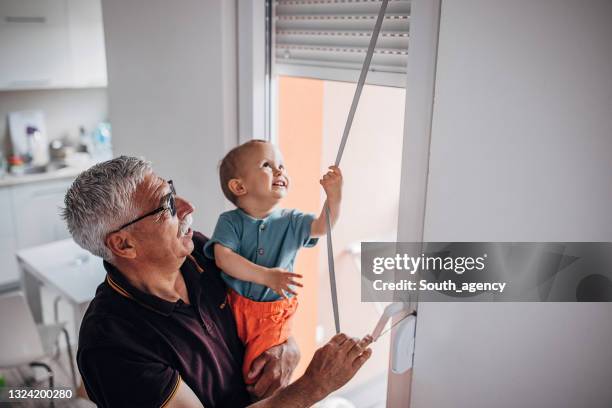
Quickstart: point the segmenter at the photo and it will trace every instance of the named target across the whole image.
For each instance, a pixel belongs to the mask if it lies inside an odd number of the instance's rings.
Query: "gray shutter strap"
[[[376,44],[381,28],[387,6],[388,0],[382,0],[382,2],[370,41],[352,102],[337,155],[334,165],[339,166],[345,147],[354,117],[365,82]],[[335,273],[335,268],[332,241],[331,223],[329,206],[326,204],[325,210],[327,225],[327,244],[328,264],[331,294],[336,333],[340,333],[340,325]]]

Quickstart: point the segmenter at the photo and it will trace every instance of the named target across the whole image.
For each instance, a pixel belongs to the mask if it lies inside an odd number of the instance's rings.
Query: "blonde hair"
[[[262,143],[269,143],[268,141],[260,139],[253,139],[238,146],[229,151],[220,162],[219,169],[219,173],[221,188],[226,198],[235,205],[237,206],[237,198],[229,188],[229,181],[240,176],[240,170],[246,153],[254,147]]]

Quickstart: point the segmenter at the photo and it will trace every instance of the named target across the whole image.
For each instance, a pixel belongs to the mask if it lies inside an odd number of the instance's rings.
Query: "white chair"
[[[69,335],[64,323],[36,325],[24,295],[20,291],[6,294],[0,295],[0,368],[8,369],[28,365],[32,367],[41,367],[46,369],[49,375],[49,388],[54,388],[54,373],[50,366],[42,361],[54,354],[58,343],[58,339],[62,333],[65,337],[73,382],[76,390],[77,384],[73,356]]]

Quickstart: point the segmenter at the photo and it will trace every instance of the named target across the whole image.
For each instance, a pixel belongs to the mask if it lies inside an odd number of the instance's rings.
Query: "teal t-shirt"
[[[262,219],[253,218],[240,209],[223,212],[219,218],[212,237],[204,246],[204,252],[207,257],[214,259],[214,244],[218,243],[232,250],[252,262],[261,266],[272,268],[277,267],[292,271],[297,251],[302,247],[313,247],[319,239],[310,237],[311,225],[315,217],[313,214],[306,214],[294,209],[279,209]],[[243,281],[222,273],[222,277],[229,286],[241,295],[255,301],[265,302],[279,300],[280,296],[270,288],[253,282]]]

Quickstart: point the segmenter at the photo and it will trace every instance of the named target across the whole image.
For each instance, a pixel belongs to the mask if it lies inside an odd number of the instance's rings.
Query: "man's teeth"
[[[283,181],[279,181],[274,183],[273,182],[273,186],[277,186],[286,187],[286,183]]]

